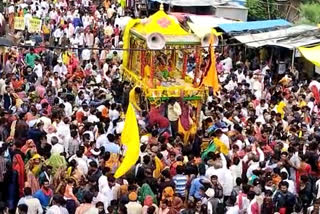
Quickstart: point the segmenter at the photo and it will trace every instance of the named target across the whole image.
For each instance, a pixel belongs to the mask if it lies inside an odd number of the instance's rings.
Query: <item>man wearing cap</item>
[[[142,205],[138,202],[137,201],[137,193],[135,192],[131,192],[128,197],[129,198],[129,202],[130,203],[126,204],[127,212],[129,214],[141,214],[142,212]]]
[[[56,73],[57,72],[60,78],[61,77],[65,77],[67,74],[68,73],[67,68],[63,63],[61,58],[59,58],[57,62],[58,62],[58,64],[54,66],[53,74],[54,73]]]

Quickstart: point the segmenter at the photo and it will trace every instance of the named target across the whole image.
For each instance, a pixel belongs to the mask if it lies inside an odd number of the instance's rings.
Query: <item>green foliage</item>
[[[262,20],[275,19],[279,17],[279,12],[277,9],[275,2],[275,0],[247,0],[246,5],[248,9],[248,19],[251,20]]]
[[[315,25],[320,23],[320,3],[309,3],[305,4],[301,4],[300,7],[300,17],[301,17],[299,21],[300,23],[309,24],[313,24]]]
[[[305,4],[318,3],[320,3],[320,0],[301,0],[300,3]]]

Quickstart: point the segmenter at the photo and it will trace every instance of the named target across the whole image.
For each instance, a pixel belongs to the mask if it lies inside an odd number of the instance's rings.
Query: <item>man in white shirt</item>
[[[107,185],[104,185],[100,191],[108,200],[104,201],[104,205],[107,206],[109,206],[111,201],[117,199],[119,197],[120,191],[120,185],[115,182],[115,178],[111,177],[108,177],[107,180]]]
[[[232,65],[232,61],[231,57],[228,56],[223,60],[220,62],[222,63],[224,72],[230,72],[230,70],[231,70],[233,66]]]
[[[64,35],[64,31],[63,31],[62,27],[58,27],[53,33],[53,36],[55,40],[55,44],[58,45],[59,42],[61,37]]]
[[[108,170],[106,167],[102,169],[102,174],[98,180],[98,187],[100,192],[102,192],[103,189],[108,185],[109,185],[108,181],[108,177],[105,175],[109,172],[109,168]]]
[[[131,192],[128,197],[130,202],[129,203],[125,205],[127,209],[127,213],[130,214],[141,214],[142,212],[142,205],[138,202],[137,201],[137,194],[135,192]]]
[[[295,196],[296,192],[296,189],[294,181],[293,181],[289,179],[288,180],[288,176],[287,172],[281,172],[280,175],[282,179],[282,181],[284,181],[288,182],[289,186],[288,188],[288,192],[290,192],[294,194]]]
[[[227,203],[226,210],[227,208],[226,214],[239,214],[239,207],[236,203],[236,197],[232,196],[230,196],[229,199],[228,198],[226,205]]]
[[[179,103],[173,98],[172,97],[169,101],[168,108],[168,118],[170,122],[172,135],[173,136],[175,137],[178,131],[178,122],[179,118],[182,113],[181,107]]]
[[[253,171],[259,168],[259,158],[256,156],[255,156],[252,161],[251,164],[249,163],[250,164],[246,174],[247,178],[250,179],[253,174]]]
[[[42,214],[43,212],[43,210],[39,200],[38,199],[33,197],[32,195],[32,191],[30,187],[25,187],[24,190],[24,197],[23,197],[19,200],[18,205],[22,204],[26,204],[28,207],[28,213],[26,214]]]
[[[85,175],[87,175],[88,171],[88,166],[87,162],[88,158],[84,155],[83,156],[83,151],[79,150],[75,153],[77,154],[73,156],[69,159],[70,162],[73,158],[74,159],[77,161],[79,170]]]
[[[63,63],[61,58],[58,59],[58,63],[59,64],[55,65],[53,72],[53,73],[57,72],[60,78],[61,77],[65,77],[65,75],[66,75],[68,71],[67,72],[67,68]]]
[[[51,143],[52,147],[51,150],[51,154],[58,154],[56,153],[60,154],[64,152],[64,147],[63,145],[59,143],[59,140],[57,136],[52,136],[51,139]]]
[[[66,116],[71,118],[73,114],[73,109],[71,104],[68,100],[64,102],[65,109],[64,107],[65,114]]]
[[[35,60],[35,66],[33,70],[36,74],[38,78],[38,81],[40,84],[43,76],[43,69],[41,63],[40,64],[39,60]]]
[[[114,7],[111,7],[107,9],[107,15],[109,19],[111,19],[115,11],[113,8]]]
[[[88,14],[86,13],[82,18],[83,27],[85,28],[90,25],[90,18]],[[89,2],[87,0],[84,1]]]
[[[30,12],[29,11],[24,15],[24,19],[25,25],[27,28],[28,30],[29,23],[32,18],[32,16]]]
[[[44,13],[48,13],[49,7],[49,5],[47,1],[41,1],[41,3],[40,4],[43,9]]]
[[[76,38],[78,41],[78,43],[79,47],[83,47],[84,45],[84,33],[82,32],[78,32],[80,33],[76,33]],[[77,30],[82,30],[80,29],[79,29]]]
[[[85,34],[85,38],[86,46],[91,48],[92,46],[93,48],[94,42],[94,36],[92,32],[89,32]]]
[[[94,195],[92,203],[95,205],[99,202],[101,202],[104,204],[104,208],[106,211],[109,206],[110,204],[108,197],[101,192],[97,190],[99,189],[95,186],[94,186],[89,190],[94,193]]]
[[[54,195],[52,201],[52,206],[47,210],[46,214],[69,214],[68,210],[64,207],[63,206],[62,204],[64,204],[64,200],[62,196],[60,195]]]
[[[57,134],[60,139],[60,144],[63,145],[64,145],[64,150],[67,154],[68,153],[69,143],[71,138],[71,134],[70,125],[68,124],[69,120],[66,116],[65,118],[58,123],[56,128],[57,130]]]
[[[79,39],[75,33],[70,39],[70,43],[72,47],[77,48],[79,44],[80,40],[79,42]]]
[[[268,108],[268,104],[266,104],[266,102],[263,98],[260,102],[260,103],[256,108],[256,115],[259,116],[263,115],[264,110],[267,110]]]
[[[91,58],[91,50],[90,50],[87,48],[85,48],[82,52],[81,56],[83,61],[89,61]]]

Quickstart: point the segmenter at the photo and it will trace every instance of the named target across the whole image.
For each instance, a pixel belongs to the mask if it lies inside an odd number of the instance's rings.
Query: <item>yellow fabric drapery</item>
[[[140,19],[131,19],[126,26],[124,31],[123,40],[123,50],[124,48],[123,55],[123,66],[126,67],[127,67],[128,63],[129,52],[130,51],[126,50],[130,48],[130,32],[131,28],[135,26],[136,24],[140,22]]]
[[[319,67],[320,67],[320,45],[318,46],[317,46],[310,48],[300,47],[298,48],[301,53],[304,57],[315,65]]]
[[[218,77],[216,66],[216,62],[214,50],[213,43],[214,45],[214,37],[212,33],[210,40],[209,50],[210,52],[210,60],[211,60],[209,69],[206,76],[205,76],[203,80],[202,85],[213,88],[214,93],[216,93],[220,90],[220,86],[219,82]]]
[[[134,27],[135,31],[136,31],[141,34],[146,35],[153,33],[159,33],[165,35],[171,35],[180,36],[189,35],[189,33],[182,28],[179,23],[178,23],[171,17],[161,10],[160,10],[154,14],[141,22]]]
[[[183,141],[186,145],[187,144],[189,139],[191,135],[195,135],[197,130],[197,125],[194,121],[191,125],[191,126],[190,130],[185,130],[182,125],[181,122],[181,120],[179,120],[178,125],[178,133],[183,134]]]
[[[122,176],[127,173],[130,169],[137,161],[139,157],[140,150],[139,139],[139,130],[136,117],[135,111],[132,104],[130,102],[127,110],[124,128],[121,135],[121,140],[122,144],[126,146],[127,148],[126,152],[122,161],[114,176],[116,178],[118,178]]]

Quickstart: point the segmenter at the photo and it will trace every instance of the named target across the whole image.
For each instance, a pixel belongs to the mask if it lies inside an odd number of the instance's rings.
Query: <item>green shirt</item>
[[[29,66],[33,68],[34,68],[35,64],[35,60],[40,57],[36,54],[34,54],[28,53],[25,57],[25,63]]]

